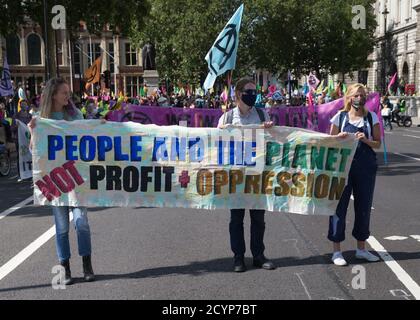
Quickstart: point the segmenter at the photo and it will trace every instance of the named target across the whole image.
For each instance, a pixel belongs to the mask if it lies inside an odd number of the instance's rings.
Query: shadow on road
[[[377,153],[378,162],[378,166],[379,164],[377,175],[380,176],[397,176],[410,175],[420,173],[420,162],[414,160],[390,153],[387,155],[388,165],[385,165],[383,155],[383,153]],[[420,155],[416,154],[408,153],[404,153],[404,155],[419,159]]]
[[[232,268],[233,258],[225,258],[215,259],[206,261],[194,262],[185,265],[177,266],[167,266],[141,270],[132,273],[122,274],[96,274],[96,282],[123,279],[138,279],[155,278],[182,275],[199,276],[211,273],[233,273]],[[294,257],[284,257],[271,260],[277,265],[277,271],[281,271],[283,268],[316,265],[329,265],[334,268],[330,260],[332,254],[326,254],[301,259]],[[408,252],[388,252],[396,261],[415,260],[420,260],[420,252],[406,253]],[[26,290],[31,290],[51,287],[51,283],[38,285],[9,288],[0,288],[0,293],[6,292]],[[355,251],[351,251],[344,251],[343,255],[348,262],[350,267],[356,265],[373,264],[355,259],[354,255]],[[246,263],[248,270],[257,269],[252,266],[252,259],[247,257]],[[84,282],[82,278],[74,278],[76,284]],[[268,271],[262,270],[262,272],[270,272]],[[383,263],[382,259],[379,263]]]

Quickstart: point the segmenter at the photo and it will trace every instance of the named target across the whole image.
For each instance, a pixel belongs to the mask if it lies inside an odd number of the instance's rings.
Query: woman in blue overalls
[[[361,84],[355,84],[349,87],[344,99],[344,109],[331,119],[331,135],[341,137],[345,137],[353,133],[359,141],[349,174],[348,181],[338,205],[334,216],[330,217],[329,226],[328,239],[333,242],[334,252],[332,258],[332,262],[336,265],[343,266],[348,264],[342,255],[340,244],[345,238],[345,232],[346,216],[349,203],[352,193],[354,198],[355,219],[352,235],[357,241],[356,258],[374,262],[379,261],[379,258],[365,249],[365,243],[370,235],[369,227],[371,210],[374,192],[377,168],[377,163],[376,154],[373,149],[379,149],[381,145],[381,138],[379,122],[378,118],[375,113],[368,111],[365,106],[366,100],[366,92],[365,87]]]

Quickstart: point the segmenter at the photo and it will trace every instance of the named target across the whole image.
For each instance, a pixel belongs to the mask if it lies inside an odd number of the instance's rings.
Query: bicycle
[[[0,176],[7,176],[10,174],[11,168],[11,161],[9,152],[4,144],[0,144]]]

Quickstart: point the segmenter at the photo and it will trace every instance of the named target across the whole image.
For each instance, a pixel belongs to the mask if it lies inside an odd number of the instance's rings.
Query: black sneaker
[[[258,268],[262,268],[268,270],[272,270],[276,269],[276,267],[273,262],[269,260],[264,256],[260,256],[253,259],[253,265]]]
[[[246,266],[243,257],[235,257],[234,260],[234,272],[238,272],[238,273],[247,271],[246,270]]]

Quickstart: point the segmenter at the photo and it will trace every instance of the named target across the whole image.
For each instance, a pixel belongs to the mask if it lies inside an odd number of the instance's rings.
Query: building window
[[[125,49],[126,65],[129,66],[136,66],[137,64],[137,53],[135,48],[129,43],[125,43]]]
[[[33,33],[33,34],[29,35],[27,39],[28,57],[28,64],[31,65],[40,65],[42,64],[41,55],[41,40],[39,36],[39,35]]]
[[[400,24],[401,18],[401,0],[398,0],[397,5],[396,20],[397,25],[399,22]]]
[[[79,45],[75,44],[73,44],[73,51],[74,53],[73,58],[73,62],[74,74],[82,75],[81,74],[81,53]]]
[[[57,56],[58,64],[59,66],[63,66],[64,65],[63,58],[63,44],[62,42],[58,42],[57,45]]]
[[[92,43],[92,47],[88,42],[87,46],[88,48],[88,53],[89,57],[92,57],[92,63],[98,58],[101,56],[101,52],[100,43]]]
[[[20,48],[20,40],[18,36],[16,35],[10,35],[6,37],[6,42],[7,60],[10,65],[20,65],[21,63]]]
[[[126,87],[125,91],[128,95],[132,97],[136,97],[138,94],[139,96],[140,86],[143,85],[143,79],[142,77],[134,76],[127,76],[126,79]]]
[[[405,51],[408,51],[408,43],[409,37],[407,34],[405,37]]]
[[[108,56],[109,62],[109,64],[108,62],[110,72],[113,73],[115,72],[115,60],[114,62],[115,57],[114,52],[114,44],[115,43],[111,42],[109,43],[108,44],[108,51],[110,54],[110,55],[114,57],[114,58],[113,60],[112,58]]]
[[[368,77],[368,70],[361,70],[363,71],[359,71],[358,76],[358,82],[362,84],[367,85]]]

